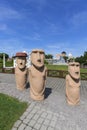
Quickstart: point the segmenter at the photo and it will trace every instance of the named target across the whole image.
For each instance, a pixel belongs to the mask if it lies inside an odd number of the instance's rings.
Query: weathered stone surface
[[[30,68],[29,66],[29,75],[30,89],[30,97],[34,100],[43,100],[45,98],[44,94],[45,88],[45,84],[46,80],[47,70],[45,66],[44,65],[44,57],[45,59],[44,51],[43,50],[35,49],[36,50],[32,50],[31,57],[31,62],[32,64]]]
[[[80,84],[81,86],[80,79],[80,64],[77,62],[70,62],[68,66],[68,70],[69,74],[66,76],[66,95],[67,103],[71,105],[75,105],[79,104],[80,100]]]

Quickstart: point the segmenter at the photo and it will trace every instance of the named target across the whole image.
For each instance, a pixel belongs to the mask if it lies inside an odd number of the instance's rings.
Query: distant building
[[[58,54],[57,53],[56,58],[50,59],[45,59],[49,64],[58,65],[67,65],[67,63],[66,63],[64,58],[62,57],[66,56],[62,54]]]
[[[74,60],[74,58],[72,54],[70,53],[69,52],[67,62],[73,62]]]

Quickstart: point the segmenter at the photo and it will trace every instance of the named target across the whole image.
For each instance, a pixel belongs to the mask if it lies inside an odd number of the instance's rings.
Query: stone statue
[[[29,68],[29,76],[30,90],[30,97],[34,100],[43,100],[44,98],[45,84],[47,72],[47,68],[44,66],[44,62],[45,54],[43,50],[38,49],[34,49],[33,51],[32,49],[31,56],[31,62],[32,64]]]
[[[79,104],[80,100],[80,64],[77,62],[70,62],[68,66],[68,70],[69,74],[67,75],[66,76],[66,97],[68,104],[73,105]]]
[[[15,68],[15,77],[16,81],[17,89],[22,90],[24,90],[26,88],[27,80],[27,75],[28,73],[26,65],[26,60],[27,54],[23,52],[20,52],[16,53],[16,57],[15,55],[17,66]]]

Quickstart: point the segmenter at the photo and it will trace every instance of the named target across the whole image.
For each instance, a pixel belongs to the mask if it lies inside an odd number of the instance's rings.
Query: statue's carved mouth
[[[74,73],[78,75],[79,73],[80,72],[76,72]]]
[[[22,65],[22,63],[19,64]]]
[[[39,63],[41,63],[41,60],[38,60]]]

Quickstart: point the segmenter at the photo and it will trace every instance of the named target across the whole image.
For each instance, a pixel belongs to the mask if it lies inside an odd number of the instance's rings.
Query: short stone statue
[[[66,97],[68,104],[72,105],[76,105],[79,104],[80,100],[80,64],[77,62],[71,62],[70,64],[69,62],[68,69],[69,74],[67,75],[66,76]]]
[[[47,72],[47,68],[45,67],[44,62],[45,54],[43,50],[38,49],[34,49],[33,51],[32,49],[31,56],[31,62],[32,64],[29,68],[29,76],[30,90],[30,97],[34,100],[43,100],[44,98],[45,85]]]
[[[17,66],[15,68],[15,77],[16,81],[17,89],[22,90],[24,90],[26,88],[27,80],[27,73],[28,75],[27,71],[28,73],[26,65],[26,60],[27,54],[23,52],[20,52],[16,53],[15,59],[16,57],[16,62]]]

